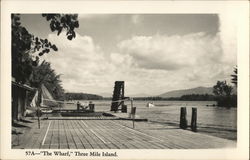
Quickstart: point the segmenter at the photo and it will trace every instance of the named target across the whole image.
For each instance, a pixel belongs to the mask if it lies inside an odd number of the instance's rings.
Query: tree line
[[[215,96],[214,95],[204,94],[190,94],[186,95],[182,95],[181,97],[158,97],[160,96],[152,97],[133,97],[134,100],[152,100],[152,101],[156,100],[160,100],[177,101],[211,101],[215,100]]]
[[[66,100],[101,100],[104,98],[101,96],[93,94],[81,93],[65,93],[64,98]]]

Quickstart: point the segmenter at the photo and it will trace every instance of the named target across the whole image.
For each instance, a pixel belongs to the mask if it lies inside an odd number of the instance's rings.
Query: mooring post
[[[133,128],[135,128],[135,124],[134,124],[136,112],[136,107],[132,107],[132,114],[131,112],[133,123]]]
[[[77,111],[81,110],[80,109],[80,102],[78,100],[77,105]]]
[[[133,106],[133,98],[130,98],[131,104],[131,110],[129,116],[129,118],[132,118]]]
[[[122,111],[121,109],[122,113],[127,113],[127,105],[122,105]]]
[[[89,103],[89,108],[91,112],[94,112],[95,104],[91,103],[90,105]]]
[[[39,130],[40,128],[40,121],[41,111],[39,107],[37,110],[37,111],[38,125]]]
[[[191,130],[195,132],[197,132],[197,108],[192,108],[192,112],[191,123]]]
[[[133,130],[135,126],[134,123],[134,116],[136,115],[133,115]]]
[[[133,107],[133,98],[129,99],[131,100],[131,114],[132,118],[131,116],[133,123],[133,129],[135,126],[134,122],[136,111],[136,107]]]
[[[186,116],[187,112],[186,111],[186,107],[181,107],[180,118],[180,128],[182,129],[186,129],[187,127],[187,121]]]
[[[133,104],[133,98],[129,99],[131,100],[131,112],[132,114]]]
[[[40,117],[38,117],[38,127],[40,130]]]

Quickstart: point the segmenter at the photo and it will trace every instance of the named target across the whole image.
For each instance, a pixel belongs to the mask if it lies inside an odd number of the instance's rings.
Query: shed
[[[12,78],[12,120],[20,120],[21,118],[25,116],[25,112],[27,105],[27,92],[31,91],[35,91],[36,89],[29,86],[25,84],[20,84],[16,82]]]

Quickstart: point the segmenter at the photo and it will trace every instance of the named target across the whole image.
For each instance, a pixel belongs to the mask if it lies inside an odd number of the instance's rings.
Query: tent
[[[57,107],[58,105],[58,104],[54,99],[46,87],[42,84],[41,87],[41,107]]]
[[[57,101],[55,100],[54,99],[50,92],[48,90],[43,83],[40,88],[40,89],[37,90],[30,104],[30,106],[35,108],[39,106],[39,99],[41,100],[40,107],[46,108],[57,107],[58,105]],[[40,95],[39,93],[40,91]]]

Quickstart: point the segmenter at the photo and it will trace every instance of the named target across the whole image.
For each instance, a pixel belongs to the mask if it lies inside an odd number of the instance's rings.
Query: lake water
[[[155,123],[159,123],[169,125],[169,124],[178,126],[180,117],[180,107],[187,107],[187,113],[188,125],[190,125],[192,111],[192,107],[197,107],[197,125],[199,131],[221,137],[235,140],[237,135],[237,108],[229,108],[231,109],[210,106],[208,107],[205,105],[212,105],[217,103],[214,101],[150,101],[154,103],[156,107],[148,108],[147,109],[146,105],[149,101],[138,100],[134,100],[133,105],[137,108],[135,113],[142,118],[146,118],[150,121]],[[110,111],[111,101],[105,100],[91,100],[95,105],[95,111]],[[128,107],[128,113],[130,110],[131,105],[130,101],[124,102]],[[76,108],[76,105],[68,105],[64,108],[72,108],[70,109]],[[90,101],[79,101],[83,104]]]

